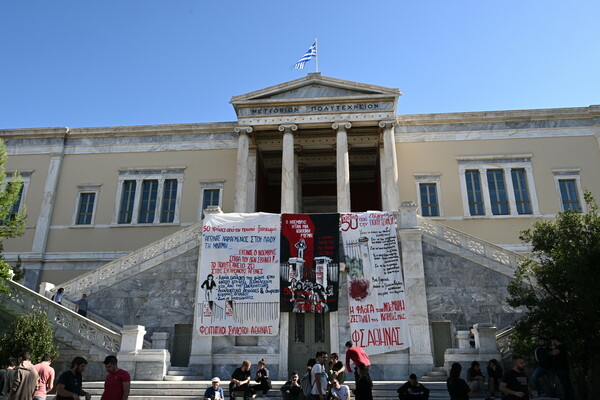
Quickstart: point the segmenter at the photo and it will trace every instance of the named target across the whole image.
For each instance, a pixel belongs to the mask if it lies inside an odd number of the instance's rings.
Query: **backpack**
[[[307,398],[311,396],[311,393],[313,384],[311,381],[311,372],[310,370],[304,374],[300,380],[300,384],[303,393]]]

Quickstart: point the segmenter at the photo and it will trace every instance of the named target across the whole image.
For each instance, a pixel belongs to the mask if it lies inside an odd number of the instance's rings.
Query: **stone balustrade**
[[[64,283],[55,286],[55,288],[64,287],[65,295],[70,297],[79,296],[84,293],[89,294],[93,293],[104,287],[110,286],[122,280],[151,268],[198,245],[203,222],[201,221],[129,254],[96,269]],[[54,292],[53,288],[47,295],[51,297]]]
[[[39,310],[45,313],[48,317],[52,324],[57,330],[57,334],[62,330],[66,330],[80,341],[87,344],[86,348],[94,347],[101,352],[107,353],[105,355],[115,354],[119,351],[121,344],[121,334],[117,331],[113,331],[82,316],[72,310],[61,305],[13,281],[6,281],[9,292],[0,295],[0,301],[5,309],[15,315],[29,314]]]
[[[504,272],[508,273],[512,275],[518,266],[518,263],[522,256],[518,254],[502,248],[493,244],[469,235],[465,233],[424,217],[418,216],[419,225],[425,234],[452,245],[456,246],[469,253],[489,259],[505,267]]]

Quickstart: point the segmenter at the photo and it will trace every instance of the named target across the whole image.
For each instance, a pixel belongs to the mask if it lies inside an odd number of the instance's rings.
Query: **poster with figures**
[[[395,220],[393,213],[375,212],[354,214],[341,214],[341,232],[348,278],[349,311],[351,339],[357,345],[364,348],[369,355],[378,354],[404,349],[410,346],[410,340],[405,307],[405,291],[398,244],[396,235]]]
[[[285,312],[308,313],[323,313],[337,310],[338,306],[339,276],[339,214],[282,214],[281,221],[281,249],[280,253],[281,263],[280,271],[281,287],[281,311]]]
[[[278,335],[279,323],[279,304],[280,294],[279,279],[280,215],[261,213],[245,214],[232,213],[207,215],[204,222],[202,237],[199,274],[201,283],[198,293],[196,312],[196,329],[201,336],[269,336]]]

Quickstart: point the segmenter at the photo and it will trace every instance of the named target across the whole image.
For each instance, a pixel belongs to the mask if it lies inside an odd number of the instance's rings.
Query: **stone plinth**
[[[146,332],[145,327],[140,325],[125,325],[121,331],[122,335],[122,340],[121,345],[120,352],[132,352],[137,350],[142,349],[143,345],[144,336]]]
[[[456,335],[456,337],[458,344],[458,348],[461,349],[470,349],[469,336],[469,331],[458,331]]]
[[[156,381],[162,381],[167,372],[170,367],[170,353],[164,349],[144,349],[131,352],[119,352],[117,357],[119,361],[119,367],[128,371],[133,380]]]
[[[151,336],[152,344],[152,348],[155,349],[167,349],[168,333],[166,332],[156,332]]]

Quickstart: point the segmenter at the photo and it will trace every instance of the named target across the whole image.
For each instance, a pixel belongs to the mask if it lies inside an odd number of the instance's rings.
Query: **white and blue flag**
[[[304,69],[305,64],[312,58],[317,56],[317,52],[316,41],[307,51],[297,62],[294,67],[296,69]]]

